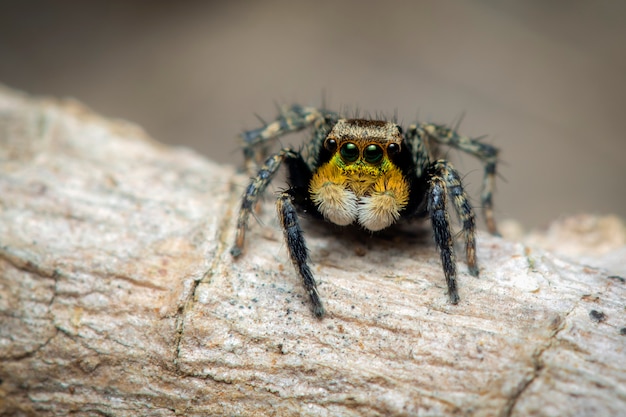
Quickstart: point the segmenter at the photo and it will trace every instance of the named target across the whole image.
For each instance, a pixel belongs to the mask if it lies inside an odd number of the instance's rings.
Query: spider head
[[[346,225],[356,222],[368,230],[376,231],[385,228],[397,220],[401,211],[408,203],[409,186],[401,171],[393,162],[393,156],[400,151],[402,144],[402,134],[400,128],[394,123],[382,121],[355,119],[340,119],[328,134],[324,142],[324,148],[330,155],[330,159],[316,170],[310,184],[310,191],[312,199],[326,219],[338,225]]]
[[[355,167],[381,167],[388,163],[390,158],[399,152],[402,140],[402,134],[400,128],[394,123],[382,121],[358,119],[340,119],[329,133],[324,143],[324,147],[336,158],[335,163],[344,166],[355,164]]]

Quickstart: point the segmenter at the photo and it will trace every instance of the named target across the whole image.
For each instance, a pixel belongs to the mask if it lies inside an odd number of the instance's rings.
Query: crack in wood
[[[228,229],[231,225],[232,213],[239,201],[239,195],[235,192],[236,188],[233,180],[231,178],[229,190],[228,207],[220,221],[215,236],[215,240],[217,243],[214,256],[212,261],[207,269],[200,279],[194,280],[185,300],[177,310],[175,327],[176,331],[175,349],[176,353],[174,360],[174,364],[177,371],[181,373],[179,363],[181,344],[184,334],[185,318],[193,306],[198,286],[203,282],[208,282],[218,269],[222,262],[222,258],[228,246],[224,236],[228,234]]]

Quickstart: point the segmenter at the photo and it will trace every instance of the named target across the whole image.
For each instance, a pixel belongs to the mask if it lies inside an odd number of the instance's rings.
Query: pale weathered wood
[[[316,223],[304,222],[315,272],[329,315],[321,321],[313,318],[303,289],[289,263],[269,197],[259,223],[251,226],[246,254],[234,264],[228,252],[239,198],[247,179],[232,168],[212,163],[187,150],[168,148],[153,141],[132,124],[103,119],[75,103],[33,99],[2,87],[0,97],[0,415],[112,415],[116,416],[227,415],[335,415],[618,416],[626,411],[626,283],[605,265],[585,259],[586,266],[567,261],[527,241],[502,239],[479,234],[480,279],[467,275],[465,262],[459,261],[461,302],[456,307],[448,303],[439,260],[426,228],[414,225],[378,237],[333,231]],[[617,241],[609,250],[621,254],[625,243]]]

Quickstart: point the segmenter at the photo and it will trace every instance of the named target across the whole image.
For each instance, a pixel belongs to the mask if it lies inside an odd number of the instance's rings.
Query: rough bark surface
[[[130,123],[103,119],[76,103],[36,99],[0,87],[0,414],[17,416],[76,415],[138,416],[209,415],[351,416],[450,415],[497,416],[618,416],[626,410],[626,284],[623,277],[624,227],[619,219],[609,232],[618,238],[597,257],[582,238],[577,244],[588,257],[581,264],[540,248],[542,239],[527,236],[510,240],[479,234],[480,279],[471,277],[459,259],[461,303],[449,305],[440,264],[427,227],[413,225],[374,237],[341,232],[304,220],[313,266],[329,315],[321,321],[313,317],[304,291],[291,266],[275,220],[271,198],[266,199],[260,225],[252,221],[246,253],[235,263],[227,252],[234,235],[234,220],[246,177],[186,150],[163,147]]]

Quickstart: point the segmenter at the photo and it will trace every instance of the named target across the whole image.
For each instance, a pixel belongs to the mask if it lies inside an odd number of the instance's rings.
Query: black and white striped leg
[[[288,148],[284,148],[278,153],[268,158],[258,172],[256,176],[252,178],[243,196],[237,222],[237,228],[235,242],[230,252],[232,256],[237,257],[242,253],[244,245],[246,231],[249,217],[256,203],[286,158],[299,158],[299,154]]]
[[[458,173],[449,162],[442,160],[438,160],[433,165],[434,170],[443,180],[447,189],[448,195],[451,199],[462,226],[462,230],[466,252],[466,258],[470,274],[474,276],[478,276],[478,272],[476,253],[475,230],[475,215],[464,190]]]
[[[479,139],[466,136],[459,135],[455,130],[443,125],[431,124],[424,123],[419,125],[420,129],[428,134],[428,136],[439,143],[451,146],[473,155],[480,159],[484,164],[484,173],[481,196],[481,200],[483,212],[487,228],[490,233],[495,235],[499,235],[494,217],[492,196],[495,188],[496,167],[498,154],[498,149],[489,144],[483,143]]]
[[[313,312],[317,318],[321,318],[325,315],[325,310],[319,296],[316,284],[308,263],[308,252],[302,230],[299,224],[298,216],[291,196],[288,191],[282,193],[279,197],[276,204],[278,214],[290,257],[296,270],[303,281],[305,288],[311,299]]]
[[[257,170],[259,165],[266,157],[271,144],[273,140],[279,137],[290,133],[299,131],[313,125],[324,123],[326,117],[335,113],[328,112],[312,107],[305,107],[298,105],[292,105],[281,108],[280,113],[277,119],[259,128],[247,131],[241,134],[244,146],[244,154],[245,162],[248,172],[251,173]]]
[[[448,288],[448,295],[452,304],[457,304],[459,300],[456,279],[456,266],[455,255],[448,213],[447,212],[447,188],[444,180],[439,176],[432,176],[430,180],[430,186],[427,197],[428,201],[428,211],[433,229],[435,241],[439,250],[444,273]]]

